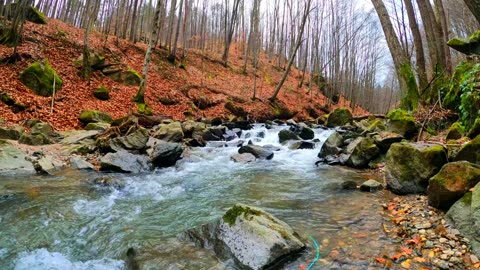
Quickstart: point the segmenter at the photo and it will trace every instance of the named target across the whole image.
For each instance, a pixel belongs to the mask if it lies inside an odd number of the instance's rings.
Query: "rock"
[[[94,188],[97,189],[108,191],[112,191],[112,189],[121,190],[125,188],[125,180],[121,178],[116,177],[102,176],[103,177],[98,177],[92,178],[85,180],[85,183]]]
[[[364,168],[368,166],[369,162],[379,155],[380,151],[378,147],[374,143],[373,139],[369,138],[359,137],[349,144],[346,149],[344,154],[342,155],[343,163],[350,167],[359,168]]]
[[[89,123],[111,123],[113,118],[109,115],[100,111],[94,110],[86,110],[81,112],[79,116],[79,120],[84,124],[86,125]]]
[[[90,51],[89,56],[89,62],[88,60],[90,67],[94,70],[103,70],[103,69],[107,70],[107,74],[109,69],[108,68],[106,68],[105,61],[105,57],[99,54]],[[83,56],[83,52],[73,63],[76,67],[80,67],[79,68],[83,66],[84,54]],[[110,67],[114,67],[116,65],[114,65]],[[110,70],[114,70],[112,69],[110,69]]]
[[[329,127],[335,127],[344,126],[348,124],[351,124],[353,120],[353,116],[352,114],[348,108],[339,108],[330,113],[329,115],[326,122],[326,126]]]
[[[64,137],[60,144],[68,145],[71,144],[76,144],[80,143],[84,140],[88,139],[92,139],[97,135],[99,134],[99,131],[95,130],[86,131],[80,130],[74,130],[76,131],[71,131],[60,133]]]
[[[23,132],[17,129],[9,129],[1,127],[0,128],[0,139],[15,140],[21,139],[20,138]]]
[[[179,236],[182,239],[191,241],[204,248],[212,248],[218,257],[225,260],[233,259],[238,269],[251,269],[255,270],[266,269],[278,269],[285,260],[305,249],[305,244],[299,239],[297,234],[284,222],[280,220],[268,213],[260,209],[242,204],[237,204],[226,212],[222,218],[216,221],[185,232]]]
[[[374,180],[369,180],[365,182],[360,186],[360,190],[362,191],[369,192],[374,192],[380,190],[381,190],[384,188],[382,184]]]
[[[474,123],[470,130],[469,131],[467,136],[471,139],[473,139],[478,136],[480,135],[480,118],[477,118]]]
[[[326,159],[328,157],[335,156],[339,155],[342,151],[341,146],[343,145],[344,141],[344,140],[341,134],[335,131],[330,135],[322,146],[322,147],[319,154],[318,153],[318,157],[322,159]]]
[[[317,146],[316,145],[314,142],[304,141],[298,141],[300,142],[296,142],[291,145],[290,145],[289,149],[293,150],[306,149],[313,149]]]
[[[446,140],[455,140],[460,139],[462,138],[465,131],[465,129],[460,123],[456,122],[450,127],[446,135]]]
[[[43,122],[41,120],[37,119],[29,119],[25,121],[24,125],[29,128],[32,128],[35,124]]]
[[[404,138],[405,137],[395,133],[383,132],[381,133],[373,136],[373,139],[375,143],[382,153],[386,153],[389,149],[392,144],[395,143],[401,142]]]
[[[99,89],[95,90],[93,94],[97,99],[105,101],[110,99],[110,96],[109,91],[105,86],[101,86]]]
[[[309,128],[306,124],[302,123],[301,123],[297,126],[293,126],[289,129],[292,131],[296,133],[301,139],[306,140],[313,140],[315,136],[315,134],[313,130]]]
[[[41,133],[36,133],[38,134],[22,134],[18,142],[22,144],[30,145],[35,146],[50,144],[53,142],[45,135]]]
[[[70,161],[71,167],[80,170],[94,170],[94,166],[90,163],[81,158],[76,156],[72,156],[71,158],[70,156]]]
[[[51,67],[46,59],[42,63],[36,62],[32,64],[23,71],[20,75],[20,81],[30,89],[36,94],[41,96],[48,97],[52,96],[54,89],[53,91],[54,80],[55,82],[55,92],[60,91],[63,82],[52,67]]]
[[[48,123],[45,123],[41,122],[36,124],[31,128],[31,133],[34,134],[42,134],[46,136],[50,136],[55,134],[54,128]]]
[[[25,153],[6,142],[0,139],[0,175],[32,175],[36,172],[34,167],[32,163],[26,160],[26,156]]]
[[[184,133],[184,138],[197,138],[202,137],[202,136],[204,132],[207,128],[206,124],[201,122],[187,121],[186,121],[181,124],[183,134]]]
[[[148,141],[149,137],[149,130],[140,127],[130,134],[129,135],[112,139],[109,144],[110,148],[115,151],[126,150],[144,150]]]
[[[459,151],[454,160],[457,161],[468,161],[472,163],[480,164],[480,135],[473,140],[463,146]]]
[[[268,150],[267,149],[260,146],[253,145],[249,144],[249,145],[242,146],[238,151],[240,154],[249,153],[255,156],[256,158],[261,159],[266,159],[268,160],[273,159],[274,155],[274,154],[272,151]]]
[[[231,141],[237,138],[237,134],[233,131],[229,130],[227,130],[225,134],[223,136],[223,140],[228,141],[226,142]]]
[[[169,124],[162,124],[158,130],[154,132],[153,137],[162,140],[170,142],[180,142],[183,140],[184,136],[181,123],[179,122],[173,122]]]
[[[234,102],[233,101],[229,101],[225,103],[224,107],[233,114],[233,115],[241,118],[246,119],[248,115],[248,113],[242,106],[234,104]]]
[[[302,139],[293,132],[294,131],[288,130],[283,130],[278,133],[279,138],[279,142],[282,143],[283,143],[289,140],[300,140]]]
[[[163,142],[155,145],[151,154],[150,153],[150,157],[152,164],[156,167],[166,167],[173,166],[180,158],[182,154],[183,150],[182,146],[180,144],[176,143]]]
[[[27,11],[26,18],[29,21],[37,24],[41,24],[43,25],[47,24],[47,21],[45,15],[33,6],[29,6]]]
[[[93,138],[100,132],[95,130],[88,131],[80,130],[61,132],[59,133],[65,138],[60,142],[62,145],[62,151],[65,155],[80,154],[86,154],[93,153],[97,149],[96,142]]]
[[[429,204],[434,207],[444,209],[448,209],[459,199],[479,182],[480,182],[480,165],[473,164],[465,161],[459,161],[461,162],[447,163],[440,171],[440,172],[429,180],[429,184],[427,192]]]
[[[256,158],[253,154],[248,153],[245,153],[241,154],[235,154],[231,156],[231,160],[232,160],[237,163],[246,164],[250,163],[255,162]]]
[[[342,189],[347,190],[356,190],[357,188],[357,183],[353,181],[346,181],[342,183]]]
[[[387,124],[387,128],[389,132],[396,133],[401,135],[407,139],[412,139],[418,132],[418,128],[415,120],[412,115],[407,112],[400,109],[396,109],[388,113],[387,117],[388,119]]]
[[[122,150],[115,153],[109,153],[104,156],[100,158],[100,171],[109,171],[125,173],[138,173],[149,170],[148,159],[146,156],[132,154],[124,150]]]
[[[359,122],[360,123],[355,122],[354,125],[358,127],[361,131],[362,130],[361,134],[364,135],[375,132],[379,133],[382,132],[386,131],[386,127],[384,121],[380,119],[376,119],[374,118],[372,119],[366,119]]]
[[[110,128],[110,124],[106,123],[89,123],[85,126],[84,130],[91,131],[89,130],[94,130],[103,132]]]
[[[37,160],[33,161],[34,166],[36,170],[38,173],[47,174],[52,174],[56,171],[61,169],[64,165],[62,161],[57,160],[51,156],[47,155],[43,155]]]
[[[239,121],[224,123],[224,124],[226,127],[232,130],[236,128],[243,130],[249,130],[253,129],[253,128],[252,124],[248,121],[242,120],[243,121]]]
[[[272,152],[276,152],[281,151],[281,148],[273,145],[268,144],[270,145],[267,145],[261,146],[265,149]]]
[[[214,127],[209,127],[208,129],[204,131],[202,136],[203,140],[208,141],[222,141],[223,139],[223,135],[224,135],[226,131],[226,127],[224,126],[218,126]]]
[[[390,147],[386,157],[386,167],[387,185],[394,193],[401,194],[412,194],[425,192],[428,185],[428,180],[433,176],[439,172],[443,165],[447,163],[447,154],[445,150],[442,146],[422,143],[395,143]]]
[[[135,70],[131,69],[124,70],[118,69],[116,70],[108,71],[104,70],[102,71],[106,76],[119,83],[129,86],[139,86],[141,81],[141,77]]]

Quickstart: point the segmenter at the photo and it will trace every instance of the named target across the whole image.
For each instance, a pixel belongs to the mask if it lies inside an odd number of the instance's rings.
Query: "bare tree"
[[[227,67],[230,48],[233,37],[234,31],[237,23],[239,6],[242,0],[234,0],[233,7],[230,20],[226,19],[228,14],[225,14],[225,21],[229,23],[225,23],[225,45],[223,54],[222,59],[223,62],[225,67]],[[228,0],[226,0],[226,8],[228,11]]]

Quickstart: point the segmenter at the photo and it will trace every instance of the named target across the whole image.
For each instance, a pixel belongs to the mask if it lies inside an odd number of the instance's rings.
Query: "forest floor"
[[[48,25],[27,24],[19,50],[21,58],[17,63],[0,66],[0,93],[5,93],[14,98],[17,103],[27,105],[26,111],[16,113],[6,105],[0,102],[0,118],[9,123],[21,124],[27,119],[38,119],[49,122],[58,130],[78,129],[82,126],[77,117],[82,110],[93,109],[109,113],[114,117],[121,117],[137,109],[132,99],[138,89],[138,86],[124,86],[97,72],[92,75],[90,81],[83,80],[80,76],[80,68],[72,64],[82,53],[84,30],[72,26],[57,20],[48,19]],[[257,100],[252,101],[254,78],[253,69],[250,64],[246,74],[242,74],[244,59],[242,49],[234,44],[231,49],[229,65],[226,69],[220,62],[220,52],[188,50],[185,69],[176,66],[167,61],[168,51],[160,48],[155,50],[149,72],[146,101],[156,114],[171,117],[178,120],[185,119],[185,113],[193,114],[193,118],[206,117],[221,117],[225,119],[231,118],[231,113],[225,109],[225,103],[233,99],[247,111],[251,120],[259,120],[267,118],[266,113],[272,110],[267,99],[271,96],[282,75],[284,70],[275,66],[276,60],[269,60],[262,52],[257,77]],[[349,102],[342,97],[336,106],[328,106],[328,100],[315,85],[308,95],[308,83],[298,87],[303,72],[294,68],[290,73],[278,97],[279,101],[291,111],[298,112],[295,117],[302,120],[311,119],[323,115],[322,108],[333,109],[337,107],[350,106]],[[106,61],[118,63],[141,73],[146,47],[144,43],[131,44],[126,40],[118,40],[112,36],[105,36],[95,31],[90,38],[90,50],[106,57]],[[38,96],[20,82],[19,75],[31,62],[46,59],[64,81],[62,88],[55,96],[54,112],[50,114],[51,98]],[[97,100],[92,93],[102,85],[110,90],[111,99],[107,101]],[[210,100],[212,106],[202,110],[194,105],[192,100],[200,95]],[[10,56],[14,49],[0,45],[0,59]],[[362,115],[368,112],[358,107],[352,112],[356,115]],[[166,99],[173,101],[174,105],[163,105],[161,101]],[[187,95],[182,90],[192,88]],[[310,80],[307,73],[305,81]]]

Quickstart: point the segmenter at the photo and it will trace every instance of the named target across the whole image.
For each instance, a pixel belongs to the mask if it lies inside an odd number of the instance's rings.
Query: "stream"
[[[133,246],[138,254],[137,260],[143,269],[233,269],[229,264],[218,260],[212,251],[196,248],[193,244],[178,241],[175,236],[185,230],[221,217],[226,210],[234,204],[241,202],[262,208],[287,223],[305,239],[312,235],[321,246],[321,259],[313,269],[383,269],[374,264],[374,258],[393,245],[382,230],[382,205],[390,195],[386,192],[370,193],[342,190],[341,183],[349,179],[361,183],[369,179],[368,173],[344,168],[323,165],[315,166],[319,149],[324,140],[332,133],[328,130],[316,129],[317,148],[312,150],[292,150],[278,143],[278,131],[289,127],[285,126],[267,130],[263,125],[256,125],[254,129],[243,133],[241,140],[251,140],[260,145],[274,145],[280,148],[271,161],[258,161],[253,164],[238,164],[230,160],[230,156],[238,151],[237,147],[213,147],[214,143],[207,147],[188,150],[174,168],[163,169],[140,175],[106,174],[65,170],[54,176],[44,176],[8,178],[0,176],[0,269],[31,270],[107,270],[124,269],[126,249]],[[285,265],[283,269],[304,269],[315,257],[315,249],[309,248],[296,260]],[[87,181],[98,177],[109,177],[124,183],[124,188],[96,188]]]

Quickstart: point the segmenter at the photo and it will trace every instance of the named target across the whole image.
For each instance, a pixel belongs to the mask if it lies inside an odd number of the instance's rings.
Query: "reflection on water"
[[[211,251],[199,249],[190,244],[177,241],[175,236],[186,229],[208,222],[220,216],[235,203],[241,202],[263,208],[289,224],[306,240],[311,234],[321,245],[322,259],[317,269],[367,269],[382,249],[388,249],[388,241],[380,229],[382,220],[378,201],[384,201],[384,193],[370,194],[342,191],[339,187],[344,180],[366,181],[364,174],[336,167],[315,167],[316,156],[319,150],[288,150],[288,146],[282,146],[272,161],[260,161],[254,164],[242,165],[233,163],[229,158],[238,148],[206,148],[189,150],[176,167],[136,176],[111,175],[125,182],[125,189],[109,191],[94,189],[84,181],[99,175],[66,170],[56,177],[36,177],[29,179],[0,179],[0,261],[3,269],[122,269],[125,251],[132,246],[138,250],[140,265],[145,269],[229,269],[228,263],[218,261]],[[261,145],[271,144],[278,145],[277,133],[281,129],[267,130],[258,125],[250,134]],[[298,260],[287,265],[284,269],[299,269],[301,265],[307,264],[315,257],[315,250],[308,249]],[[323,142],[330,131],[316,130],[316,138]],[[254,137],[261,130],[266,132],[265,138]]]

